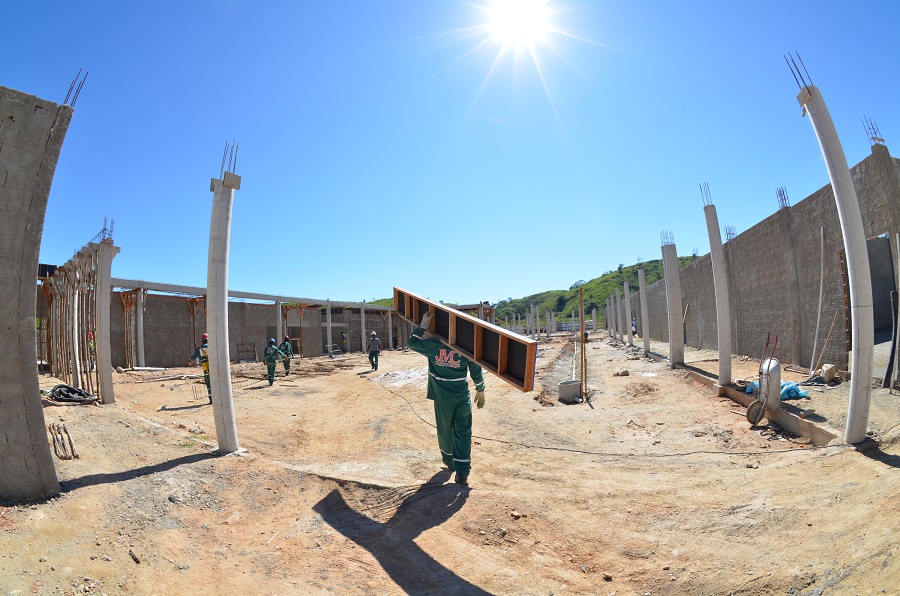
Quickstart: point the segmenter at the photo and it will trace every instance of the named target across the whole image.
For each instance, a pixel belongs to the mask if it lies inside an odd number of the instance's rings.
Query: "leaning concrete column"
[[[207,290],[207,318],[209,366],[213,405],[219,451],[225,453],[240,451],[234,413],[230,366],[227,293],[230,229],[234,191],[240,189],[241,177],[226,171],[222,180],[212,178],[210,189],[214,194],[210,229]]]
[[[646,277],[644,269],[638,269],[639,287],[639,293],[641,316],[641,331],[643,342],[644,353],[650,353],[649,314],[649,307],[647,297]]]
[[[872,288],[865,234],[858,200],[844,152],[834,125],[822,96],[814,85],[802,87],[797,100],[808,112],[824,158],[833,189],[841,226],[845,250],[851,313],[851,387],[845,437],[846,443],[855,444],[865,441],[870,403],[873,362],[874,329]]]
[[[330,305],[326,305],[326,340],[330,350],[333,344],[332,333],[332,313]],[[348,338],[348,351],[350,350],[349,337]],[[349,333],[349,326],[348,331]]]
[[[725,396],[725,386],[731,383],[731,363],[732,349],[730,305],[729,300],[728,281],[724,253],[716,208],[712,203],[704,207],[709,239],[716,301],[718,356],[718,372],[719,376],[718,389],[718,396]]]
[[[139,367],[146,367],[145,358],[144,327],[144,318],[143,320],[145,290],[139,287],[136,292],[135,312],[136,318],[136,328],[137,362]]]
[[[624,295],[625,317],[625,323],[627,334],[628,345],[633,347],[633,332],[631,323],[632,319],[631,296],[629,282],[625,280],[623,295]]]
[[[0,500],[11,502],[49,498],[59,493],[59,486],[48,441],[40,396],[36,359],[35,316],[36,292],[35,272],[38,268],[40,244],[49,193],[59,154],[73,113],[71,107],[63,106],[0,86],[0,203],[4,212],[0,222],[0,270],[3,282],[0,286],[0,311],[4,315],[0,327],[0,465]]]
[[[361,327],[361,331],[362,343],[361,350],[363,353],[367,353],[367,340],[365,316],[365,309],[361,307],[360,311],[361,317],[360,321]]]
[[[115,246],[111,237],[100,242],[97,252],[97,266],[95,288],[95,322],[96,326],[95,341],[96,361],[99,389],[102,404],[109,404],[115,402],[112,377],[110,309],[111,295],[111,266],[113,258],[120,252],[120,248]]]
[[[280,345],[285,335],[283,331],[282,305],[281,301],[275,301],[274,305],[276,321],[276,325],[275,338],[279,345]]]
[[[666,289],[669,335],[669,353],[670,367],[674,368],[679,364],[684,364],[684,333],[682,317],[683,304],[681,291],[676,248],[674,243],[662,244],[662,252]]]

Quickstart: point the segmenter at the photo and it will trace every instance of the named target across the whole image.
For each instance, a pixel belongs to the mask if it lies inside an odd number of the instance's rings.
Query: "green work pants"
[[[208,396],[211,400],[211,385],[210,376],[208,371],[204,371],[204,380],[208,392]]]
[[[379,351],[369,351],[369,361],[372,367],[372,369],[377,371],[378,367],[378,361]]]
[[[289,373],[291,364],[291,358],[289,357],[284,357],[282,361],[284,366],[285,374]]]
[[[272,361],[272,362],[266,362],[267,368],[269,385],[273,385],[275,377],[276,362]]]
[[[467,476],[471,468],[470,457],[471,452],[472,418],[471,401],[468,396],[462,399],[448,400],[434,400],[434,408],[439,447],[444,464],[456,471],[463,477]]]

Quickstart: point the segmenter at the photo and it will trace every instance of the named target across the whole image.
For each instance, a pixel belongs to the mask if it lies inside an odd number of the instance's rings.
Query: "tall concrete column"
[[[627,332],[627,342],[629,346],[633,346],[633,334],[631,322],[632,318],[631,300],[629,281],[624,281],[624,288],[623,292],[624,298],[625,325]]]
[[[647,289],[645,271],[644,269],[638,269],[639,287],[639,293],[641,316],[641,331],[643,342],[643,348],[645,354],[650,352],[649,312],[647,294]]]
[[[621,296],[621,291],[618,287],[616,290],[616,316],[617,338],[619,342],[624,342],[623,331],[624,311]]]
[[[214,193],[211,220],[209,246],[207,292],[207,308],[208,352],[213,408],[219,452],[230,453],[240,450],[234,413],[230,366],[227,293],[228,281],[228,265],[230,245],[230,231],[234,191],[240,189],[241,177],[226,171],[222,180],[211,179],[210,191]]]
[[[276,325],[275,338],[279,346],[285,336],[283,328],[282,305],[281,301],[275,301],[274,305],[276,320]]]
[[[95,319],[96,328],[95,339],[96,362],[101,402],[105,404],[115,403],[112,377],[110,308],[111,296],[111,266],[113,258],[120,252],[120,248],[114,246],[112,238],[102,240],[96,250]]]
[[[135,313],[136,317],[136,341],[137,351],[136,358],[139,367],[146,367],[145,356],[144,329],[144,318],[143,320],[145,291],[143,288],[137,288],[136,293]]]
[[[547,340],[548,338],[549,340],[551,333],[551,312],[549,309],[545,312],[546,322],[546,330],[545,328]]]
[[[332,313],[330,305],[326,305],[326,342],[328,346],[333,345],[332,322]],[[349,337],[348,338],[348,351],[350,350]]]
[[[711,204],[705,206],[704,210],[709,238],[716,302],[718,357],[718,396],[725,396],[725,386],[731,383],[731,366],[732,348],[730,303],[726,265],[720,229],[715,206]]]
[[[845,442],[855,444],[865,441],[871,395],[874,337],[873,302],[871,280],[865,234],[858,200],[844,152],[834,125],[822,96],[817,87],[811,85],[802,88],[797,100],[808,113],[824,158],[833,189],[841,226],[845,250],[851,313],[851,385],[847,423],[845,431]]]
[[[0,171],[4,172],[0,186],[0,204],[3,210],[0,226],[0,310],[4,315],[0,327],[0,472],[0,500],[11,502],[48,498],[59,494],[59,485],[48,440],[40,395],[38,371],[36,362],[35,313],[37,286],[35,277],[48,198],[58,158],[73,112],[71,107],[60,105],[0,86]]]
[[[598,332],[597,321],[597,308],[595,307],[592,311],[592,332],[596,333]]]
[[[361,352],[366,353],[367,351],[367,342],[368,338],[366,330],[365,309],[361,307],[360,312],[361,335],[362,339]]]
[[[684,364],[684,344],[683,307],[676,247],[674,243],[662,244],[662,252],[666,289],[669,335],[669,353],[670,367],[674,368],[679,364]]]
[[[79,339],[78,330],[80,325],[78,315],[79,292],[77,291],[78,283],[74,267],[66,268],[67,285],[66,283],[67,301],[67,305],[69,309],[67,336],[67,340],[71,348],[69,353],[70,357],[70,362],[71,386],[81,388],[79,351],[76,346],[79,346]]]
[[[387,338],[388,344],[386,348],[389,349],[393,349],[393,337],[392,316],[392,312],[388,310],[387,317]]]

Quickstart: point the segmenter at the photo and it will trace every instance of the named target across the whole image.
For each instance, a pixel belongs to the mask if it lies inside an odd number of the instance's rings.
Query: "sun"
[[[504,46],[519,49],[526,47],[532,48],[537,42],[546,42],[545,37],[549,29],[547,0],[491,0],[487,8],[489,21],[488,26],[492,34],[492,39]]]

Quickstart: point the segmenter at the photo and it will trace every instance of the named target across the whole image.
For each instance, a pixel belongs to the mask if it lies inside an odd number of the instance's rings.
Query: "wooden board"
[[[430,333],[501,379],[525,392],[533,391],[536,364],[537,342],[439,303],[421,297],[399,288],[394,287],[394,310],[397,315],[415,326],[419,325],[425,312],[433,312],[433,318]]]

